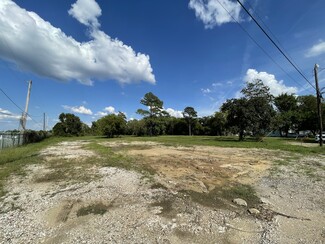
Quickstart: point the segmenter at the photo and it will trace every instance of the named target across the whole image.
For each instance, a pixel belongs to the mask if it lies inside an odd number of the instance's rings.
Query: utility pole
[[[47,114],[43,113],[43,131],[46,131],[46,115]]]
[[[28,109],[30,97],[31,88],[32,84],[32,83],[31,79],[29,82],[27,95],[25,109],[20,120],[21,130],[24,131],[26,130],[26,122],[28,113]]]
[[[322,118],[322,111],[321,94],[319,89],[318,80],[318,69],[319,65],[317,64],[315,64],[314,69],[315,81],[316,87],[317,105],[319,121],[319,130],[320,128],[319,139],[320,139],[319,143],[322,148],[323,145],[323,139],[322,135],[323,131]]]

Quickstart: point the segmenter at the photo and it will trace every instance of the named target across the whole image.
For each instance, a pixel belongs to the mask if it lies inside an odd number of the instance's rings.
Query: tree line
[[[284,93],[275,97],[271,95],[269,87],[264,84],[262,80],[257,79],[251,82],[247,82],[245,87],[241,91],[242,96],[238,98],[229,99],[223,103],[219,111],[210,116],[198,117],[197,112],[194,108],[189,106],[182,111],[183,118],[177,118],[172,116],[164,110],[163,101],[151,92],[145,94],[140,103],[147,109],[139,108],[136,112],[143,117],[139,120],[127,120],[126,116],[122,113],[108,115],[103,117],[92,123],[91,128],[80,121],[80,118],[72,114],[66,114],[62,113],[59,117],[60,122],[53,127],[53,135],[62,136],[99,135],[109,137],[113,137],[121,135],[146,136],[169,135],[207,135],[216,136],[233,135],[235,134],[239,136],[239,140],[243,140],[247,135],[253,136],[258,140],[273,131],[278,131],[280,136],[288,137],[290,131],[298,132],[301,131],[308,131],[315,135],[318,131],[318,119],[316,97],[312,95],[298,96],[291,94]],[[325,108],[324,102],[322,105],[324,112]]]

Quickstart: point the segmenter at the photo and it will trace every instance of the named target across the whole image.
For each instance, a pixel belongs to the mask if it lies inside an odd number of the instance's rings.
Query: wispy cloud
[[[320,55],[325,54],[325,42],[323,41],[317,44],[313,45],[310,49],[308,49],[305,55],[307,57],[315,57]]]
[[[7,45],[0,45],[0,58],[14,63],[19,67],[24,70],[30,71],[41,76],[63,81],[77,80],[79,82],[86,85],[92,85],[95,80],[115,80],[122,84],[144,81],[151,83],[155,83],[155,78],[149,60],[149,56],[141,53],[136,53],[131,47],[126,45],[121,41],[117,39],[113,39],[105,33],[99,29],[100,25],[98,19],[102,13],[98,4],[93,0],[79,0],[71,6],[69,14],[88,28],[88,33],[91,40],[88,42],[78,42],[72,37],[67,35],[59,28],[55,27],[35,13],[26,10],[20,7],[12,0],[0,0],[0,39]]]
[[[203,89],[205,88],[201,88],[201,90],[203,94],[207,94],[212,93],[212,90],[208,88]]]
[[[16,120],[21,118],[21,115],[18,115],[13,113],[8,110],[0,108],[0,120],[5,120],[3,119],[10,120],[14,120],[12,119]]]

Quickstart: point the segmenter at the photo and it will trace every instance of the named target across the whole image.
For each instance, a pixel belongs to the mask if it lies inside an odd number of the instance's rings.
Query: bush
[[[37,131],[29,130],[24,132],[24,144],[34,143],[39,142],[45,139],[46,138],[50,137],[50,133],[45,131]]]

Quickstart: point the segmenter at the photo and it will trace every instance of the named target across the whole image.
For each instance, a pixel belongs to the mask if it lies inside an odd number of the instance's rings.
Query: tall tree
[[[278,129],[280,131],[280,135],[283,136],[283,134],[287,137],[290,129],[297,130],[298,118],[298,105],[296,96],[292,94],[290,95],[286,93],[284,93],[274,98],[274,105],[275,105],[277,109],[277,113],[274,118],[273,121],[273,127]]]
[[[220,112],[216,112],[213,116],[212,115],[208,121],[208,125],[210,128],[210,135],[214,135],[221,136],[225,134],[226,133],[225,126],[227,121],[226,120],[226,116],[224,113]]]
[[[149,110],[139,109],[138,108],[137,113],[143,116],[145,120],[149,130],[149,134],[150,136],[159,134],[159,128],[154,128],[159,125],[159,117],[168,115],[168,113],[163,110],[163,101],[161,100],[155,95],[151,92],[145,94],[143,99],[140,100],[140,103],[149,108],[147,109]]]
[[[298,106],[298,120],[299,120],[298,124],[299,130],[309,130],[314,134],[316,134],[319,130],[317,107],[316,97],[312,95],[308,95],[306,96],[300,96],[297,98]],[[323,123],[325,123],[324,118],[325,120],[325,104],[323,103],[322,102],[323,119]]]
[[[269,87],[265,86],[261,80],[258,79],[251,82],[247,82],[245,88],[243,88],[241,92],[244,96],[243,98],[227,100],[221,107],[221,111],[227,114],[227,121],[228,127],[230,127],[239,133],[239,140],[243,140],[245,131],[250,131],[257,139],[261,139],[270,128],[272,118],[274,114],[274,111],[271,103],[273,98],[269,91]]]
[[[270,88],[264,84],[262,80],[256,79],[250,82],[247,82],[246,87],[242,89],[241,93],[242,92],[247,100],[251,109],[250,120],[251,122],[250,129],[253,134],[257,139],[261,139],[266,133],[266,132],[270,130],[271,126],[272,117],[273,117],[275,113],[272,104],[273,97],[270,92]]]
[[[223,104],[221,108],[221,111],[226,114],[227,122],[227,127],[234,132],[239,134],[239,139],[240,141],[244,139],[245,132],[249,127],[251,124],[251,119],[252,109],[249,104],[248,100],[245,98],[240,98],[238,99],[232,99],[228,100],[224,103]]]
[[[197,113],[193,107],[186,107],[183,112],[182,114],[188,125],[189,132],[189,136],[193,135],[192,134],[192,129],[193,121],[194,123],[196,116],[197,118]]]
[[[59,116],[60,123],[59,121],[53,128],[53,134],[59,136],[77,136],[81,135],[82,131],[82,123],[79,117],[73,114],[67,113],[61,113]]]

